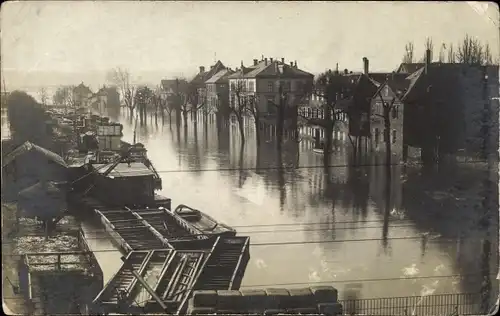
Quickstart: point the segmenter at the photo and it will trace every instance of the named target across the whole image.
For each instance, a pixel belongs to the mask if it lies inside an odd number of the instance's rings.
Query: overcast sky
[[[128,68],[132,74],[147,81],[155,81],[161,78],[182,74],[188,77],[193,75],[200,65],[210,66],[216,58],[231,67],[238,67],[242,59],[247,66],[254,59],[263,56],[298,61],[299,68],[315,73],[334,67],[338,61],[340,69],[362,69],[362,57],[368,57],[372,71],[392,70],[400,63],[406,42],[413,40],[418,57],[423,54],[425,38],[429,36],[434,40],[436,56],[443,41],[457,43],[467,33],[489,43],[496,57],[499,51],[498,7],[494,4],[482,3],[474,9],[470,4],[463,2],[452,3],[382,2],[377,3],[359,2],[219,2],[103,2],[24,1],[3,3],[1,13],[1,50],[2,64],[7,84],[39,82],[52,82],[58,78],[72,78],[78,81],[84,77],[94,81],[104,80],[101,75],[108,69],[119,66]],[[67,73],[49,76],[54,71]]]

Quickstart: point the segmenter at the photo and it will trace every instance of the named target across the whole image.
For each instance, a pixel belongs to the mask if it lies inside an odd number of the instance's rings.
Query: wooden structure
[[[88,313],[93,298],[103,288],[103,273],[93,253],[88,246],[81,230],[80,229],[78,241],[80,251],[66,252],[32,253],[23,254],[19,262],[19,268],[20,290],[29,307],[30,313],[35,315],[44,314],[61,314]],[[69,302],[63,305],[62,302]]]
[[[155,313],[182,314],[186,312],[189,300],[194,290],[203,288],[232,289],[239,288],[249,257],[249,237],[218,237],[210,250],[201,251],[168,249],[149,251],[134,251],[128,254],[124,264],[94,300],[94,312],[107,313],[129,313],[136,314]]]
[[[162,208],[157,209],[151,209],[133,210],[129,209],[115,210],[95,209],[96,214],[116,245],[124,255],[135,250],[158,249],[210,249],[212,245],[206,236],[200,231],[181,218],[176,216]]]

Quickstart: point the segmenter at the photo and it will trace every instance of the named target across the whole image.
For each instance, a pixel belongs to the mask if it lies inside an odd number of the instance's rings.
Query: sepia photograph
[[[430,316],[495,315],[500,301],[499,240],[499,191],[500,9],[495,2],[307,1],[4,1],[0,13],[2,308],[6,315],[227,315]]]

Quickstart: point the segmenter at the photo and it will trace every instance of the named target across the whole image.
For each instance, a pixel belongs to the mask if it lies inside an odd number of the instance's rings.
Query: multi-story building
[[[307,87],[312,85],[314,76],[309,73],[299,69],[296,61],[286,65],[284,57],[279,61],[272,58],[263,58],[262,60],[254,59],[253,66],[245,67],[242,62],[240,69],[237,69],[235,73],[229,76],[229,89],[230,106],[236,106],[238,101],[238,95],[245,97],[253,97],[255,101],[256,109],[264,115],[272,115],[276,114],[277,104],[280,104],[280,92],[286,95],[287,102],[287,106],[297,106],[301,102],[307,102],[309,96]]]
[[[369,118],[369,122],[370,136],[368,140],[368,146],[370,150],[379,153],[385,153],[389,147],[394,161],[400,161],[403,157],[403,153],[404,135],[403,131],[404,123],[404,105],[401,98],[410,83],[406,80],[407,74],[379,74],[377,81],[378,89],[371,100]],[[377,76],[370,76],[373,78]]]
[[[91,98],[93,95],[93,93],[89,87],[85,86],[82,81],[82,83],[77,86],[73,89],[73,97],[74,105],[77,107],[86,107],[90,105],[91,103]]]
[[[196,93],[196,97],[192,99],[194,103],[193,106],[198,106],[203,105],[206,101],[207,97],[206,88],[206,81],[211,78],[217,73],[222,70],[226,69],[223,63],[219,59],[214,65],[210,66],[210,70],[206,71],[204,66],[199,66],[199,73],[195,75],[195,76],[190,82],[190,87],[191,93]]]
[[[409,76],[410,87],[402,98],[405,105],[405,112],[404,131],[407,145],[422,149],[422,158],[430,160],[436,157],[438,153],[443,154],[456,154],[462,152],[472,156],[496,153],[498,145],[498,116],[498,100],[493,99],[498,96],[498,65],[485,66],[453,63],[430,63],[430,52],[428,51],[425,65],[417,71]]]
[[[206,103],[204,109],[207,113],[215,113],[217,112],[225,116],[229,115],[229,81],[228,77],[234,73],[234,71],[228,68],[219,71],[206,81],[206,97],[205,101]]]

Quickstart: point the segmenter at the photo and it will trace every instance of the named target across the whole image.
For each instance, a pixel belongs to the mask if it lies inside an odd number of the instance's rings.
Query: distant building
[[[176,93],[177,91],[181,92],[186,90],[187,88],[188,82],[184,79],[163,79],[165,80],[161,80],[161,88],[162,92],[166,95],[172,95]]]
[[[235,73],[229,76],[229,88],[230,106],[236,106],[237,99],[236,96],[236,89],[246,97],[251,97],[255,98],[259,112],[266,115],[272,115],[276,114],[276,104],[280,104],[280,86],[283,87],[282,91],[287,95],[288,105],[297,104],[301,102],[308,102],[309,96],[306,87],[312,85],[314,77],[312,74],[299,69],[296,61],[286,65],[284,57],[279,61],[272,58],[263,58],[262,60],[254,59],[252,65],[246,68],[242,63],[240,69],[237,69]]]
[[[226,68],[221,70],[215,74],[205,82],[206,86],[206,97],[204,110],[208,113],[214,113],[218,112],[226,117],[229,113],[229,81],[228,77],[234,73],[234,71]]]
[[[89,98],[88,104],[93,107],[97,109],[101,113],[106,113],[107,110],[114,109],[120,109],[120,96],[117,88],[112,86],[108,87],[104,86]]]
[[[90,88],[86,86],[82,83],[77,86],[73,89],[73,97],[74,105],[77,107],[86,107],[90,105],[92,96],[94,95]]]

